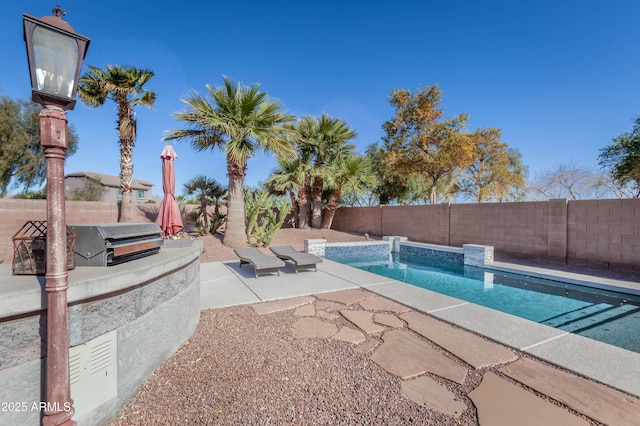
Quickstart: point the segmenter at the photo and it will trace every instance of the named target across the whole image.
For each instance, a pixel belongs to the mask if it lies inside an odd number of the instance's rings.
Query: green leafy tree
[[[602,167],[608,169],[611,176],[620,188],[631,188],[633,197],[640,197],[640,117],[636,117],[632,131],[624,133],[618,137],[613,139],[612,143],[606,147],[600,150],[599,163]]]
[[[372,144],[367,149],[366,154],[377,176],[377,183],[371,191],[377,196],[379,204],[384,205],[396,202],[399,204],[405,204],[408,198],[409,191],[408,182],[408,175],[396,172],[398,171],[392,166],[391,154],[376,144]]]
[[[353,154],[347,154],[340,159],[332,162],[331,167],[333,174],[332,184],[329,186],[330,194],[328,199],[326,211],[322,219],[322,228],[326,229],[330,229],[337,209],[340,204],[343,191],[358,195],[362,195],[367,187],[375,183],[376,178],[371,165],[366,157]]]
[[[44,187],[38,190],[34,191],[25,191],[21,193],[15,195],[14,198],[23,199],[47,199],[46,186],[44,186]]]
[[[278,167],[272,174],[266,182],[266,186],[271,194],[280,195],[288,194],[291,200],[294,219],[294,226],[297,228],[307,228],[310,214],[308,198],[308,191],[312,166],[309,160],[298,157],[292,160],[278,159]]]
[[[73,200],[90,201],[101,201],[103,196],[108,190],[102,183],[99,177],[94,178],[86,176],[82,178],[83,185],[80,187],[74,189],[71,194]]]
[[[225,246],[236,248],[246,246],[247,242],[244,208],[244,179],[246,174],[248,159],[260,150],[273,152],[283,158],[294,157],[294,146],[286,136],[288,132],[285,125],[293,120],[292,116],[283,111],[281,103],[268,97],[266,93],[260,91],[260,84],[248,87],[224,77],[224,85],[216,88],[207,85],[208,97],[193,92],[183,100],[188,110],[174,114],[175,119],[185,123],[189,128],[180,130],[170,130],[164,140],[188,140],[194,149],[201,151],[218,147],[225,153],[227,162],[228,187],[227,224],[223,242]]]
[[[459,181],[460,191],[472,198],[479,203],[489,201],[501,201],[510,199],[512,195],[521,193],[525,185],[525,168],[520,161],[519,152],[509,151],[507,143],[501,142],[501,130],[494,128],[478,129],[470,135],[475,146],[473,153],[473,162],[461,174]]]
[[[436,85],[420,89],[416,94],[404,89],[393,90],[388,101],[395,110],[394,117],[383,125],[385,150],[389,153],[388,157],[397,172],[405,174],[416,174],[422,176],[425,182],[429,182],[429,199],[431,204],[436,204],[438,197],[437,187],[444,180],[449,180],[459,171],[467,167],[473,162],[474,140],[464,131],[468,115],[459,114],[453,118],[444,117],[443,112],[439,107],[442,93]]]
[[[43,148],[40,143],[40,126],[39,113],[42,109],[38,104],[28,101],[11,99],[3,96],[0,100],[0,196],[5,196],[12,182],[14,187],[21,187],[24,192],[28,192],[30,188],[39,186],[44,183],[46,176],[46,161]],[[73,125],[69,125],[67,131],[67,139],[68,145],[67,156],[71,156],[77,151],[78,143],[78,138]]]
[[[131,202],[133,171],[132,153],[136,138],[137,122],[135,117],[134,108],[139,105],[152,107],[156,99],[156,93],[148,90],[144,87],[154,75],[154,72],[148,69],[140,69],[132,67],[123,67],[116,65],[107,65],[104,70],[89,65],[89,72],[81,76],[78,87],[78,93],[85,104],[92,107],[98,107],[103,105],[107,99],[113,100],[117,106],[117,127],[120,149],[120,181],[122,196],[121,204],[120,221],[127,222],[132,221]]]
[[[199,175],[184,184],[184,189],[187,195],[194,195],[199,201],[199,206],[197,213],[196,220],[200,223],[205,234],[215,233],[223,223],[224,217],[219,210],[221,201],[226,193],[226,188],[219,184],[215,179],[207,177],[203,175]],[[213,215],[209,214],[207,209],[210,204],[213,204],[215,209]]]
[[[352,151],[356,147],[348,142],[357,136],[356,132],[352,130],[344,120],[323,114],[319,119],[307,116],[303,118],[298,127],[307,127],[311,130],[308,137],[303,138],[301,150],[313,159],[313,180],[311,186],[311,197],[312,203],[311,222],[312,228],[320,228],[322,224],[322,194],[325,189],[325,181],[333,176],[331,163],[341,161],[343,156]]]

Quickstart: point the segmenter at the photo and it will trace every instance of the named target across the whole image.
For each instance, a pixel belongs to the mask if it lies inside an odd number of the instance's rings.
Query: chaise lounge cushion
[[[279,276],[279,268],[285,266],[285,263],[280,259],[276,257],[266,255],[256,248],[251,247],[249,248],[242,248],[234,249],[234,251],[240,259],[240,268],[243,264],[250,263],[254,268],[256,277],[261,273],[266,273],[277,272]]]
[[[322,259],[315,255],[309,253],[297,251],[292,246],[274,246],[269,249],[279,258],[283,260],[288,260],[293,262],[297,273],[299,269],[313,267],[317,270],[317,263],[321,263]]]

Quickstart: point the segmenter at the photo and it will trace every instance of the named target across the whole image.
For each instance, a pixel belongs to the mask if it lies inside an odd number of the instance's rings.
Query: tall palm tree
[[[360,156],[352,153],[348,153],[332,162],[329,166],[333,172],[333,178],[330,185],[331,192],[327,204],[327,208],[322,220],[322,229],[330,229],[335,213],[340,202],[343,191],[348,191],[353,194],[361,196],[369,185],[373,185],[376,181],[376,176],[372,166],[367,157]]]
[[[139,69],[132,67],[123,67],[116,65],[107,65],[104,70],[89,65],[89,71],[79,78],[78,90],[80,97],[87,106],[98,107],[104,104],[107,99],[113,100],[117,106],[117,129],[119,133],[120,157],[120,184],[122,195],[120,216],[119,220],[123,222],[131,221],[131,198],[133,173],[132,152],[136,138],[136,122],[134,107],[140,105],[152,107],[156,99],[156,93],[143,88],[145,84],[154,76],[154,72],[148,69]]]
[[[215,207],[215,215],[219,215],[219,208],[220,200],[226,192],[226,188],[219,184],[215,179],[207,177],[203,175],[198,175],[187,182],[184,186],[185,192],[189,195],[195,195],[200,202],[200,207],[198,211],[198,219],[202,225],[205,234],[209,234],[211,226],[210,223],[210,216],[206,210],[210,202],[214,203]]]
[[[313,228],[320,228],[322,217],[322,194],[326,177],[331,175],[326,166],[327,163],[354,149],[354,145],[346,143],[357,136],[356,132],[352,130],[344,120],[323,114],[319,119],[314,117],[304,116],[297,124],[298,140],[303,156],[309,156],[313,158],[314,171],[310,190],[311,194],[311,205],[312,209],[311,222]]]
[[[189,128],[180,130],[169,130],[164,140],[188,140],[193,148],[199,151],[218,147],[225,153],[227,162],[228,186],[227,223],[223,244],[234,248],[246,246],[247,242],[244,213],[244,180],[246,173],[248,159],[259,150],[270,151],[283,158],[294,156],[293,143],[286,137],[287,131],[285,125],[293,120],[292,116],[283,111],[281,103],[268,97],[266,93],[260,91],[260,83],[248,87],[224,77],[224,86],[214,88],[207,84],[208,98],[195,92],[188,95],[183,101],[188,107],[186,111],[174,114],[174,118],[185,123]]]

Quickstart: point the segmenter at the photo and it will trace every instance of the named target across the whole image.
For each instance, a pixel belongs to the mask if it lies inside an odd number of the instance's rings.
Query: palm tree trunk
[[[122,194],[121,203],[120,215],[119,222],[132,222],[132,207],[131,203],[133,167],[131,159],[131,150],[124,141],[121,141],[121,161],[120,168],[121,166],[120,178],[121,186],[120,186]]]
[[[322,219],[322,229],[330,229],[332,224],[333,219],[339,203],[341,192],[341,188],[336,188],[331,194],[327,204],[327,208],[325,213]]]
[[[293,221],[292,225],[293,225],[294,228],[298,228],[298,219],[299,205],[298,200],[295,193],[292,191],[290,191],[289,194],[292,206],[292,210],[291,213]]]
[[[226,227],[223,243],[226,247],[237,248],[246,247],[247,243],[244,204],[244,178],[246,170],[246,164],[240,164],[228,157],[227,158],[227,168],[229,180],[228,189],[227,216]]]
[[[323,181],[320,177],[316,177],[313,184],[312,191],[312,201],[311,199],[312,207],[311,222],[312,228],[318,229],[321,227],[322,215],[322,199]]]
[[[133,172],[132,152],[136,135],[135,121],[131,107],[126,103],[120,103],[118,111],[118,123],[120,151],[120,183],[122,196],[119,222],[132,222],[132,209],[131,200]]]
[[[209,236],[210,232],[210,225],[209,216],[207,208],[207,199],[206,194],[202,193],[200,199],[201,218],[204,234]]]
[[[299,202],[298,225],[299,228],[304,229],[309,227],[310,206],[309,191],[308,185],[304,185],[301,189],[298,194]]]

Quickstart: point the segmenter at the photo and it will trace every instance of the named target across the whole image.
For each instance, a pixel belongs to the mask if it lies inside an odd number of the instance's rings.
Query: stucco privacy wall
[[[477,244],[494,246],[496,253],[518,257],[559,260],[574,264],[582,264],[615,269],[631,269],[640,270],[640,199],[589,200],[554,200],[535,202],[465,204],[450,204],[407,206],[351,207],[338,209],[333,224],[333,229],[349,232],[368,233],[379,235],[405,235],[412,241],[461,247],[464,244]]]
[[[12,237],[28,220],[46,220],[46,200],[30,200],[6,198],[0,198],[0,260],[11,263],[13,250]],[[116,222],[118,217],[118,205],[114,203],[75,201],[65,201],[67,223],[72,224],[95,223],[105,223]],[[132,216],[134,222],[147,222],[154,221],[157,215],[158,204],[143,204],[132,206]]]

